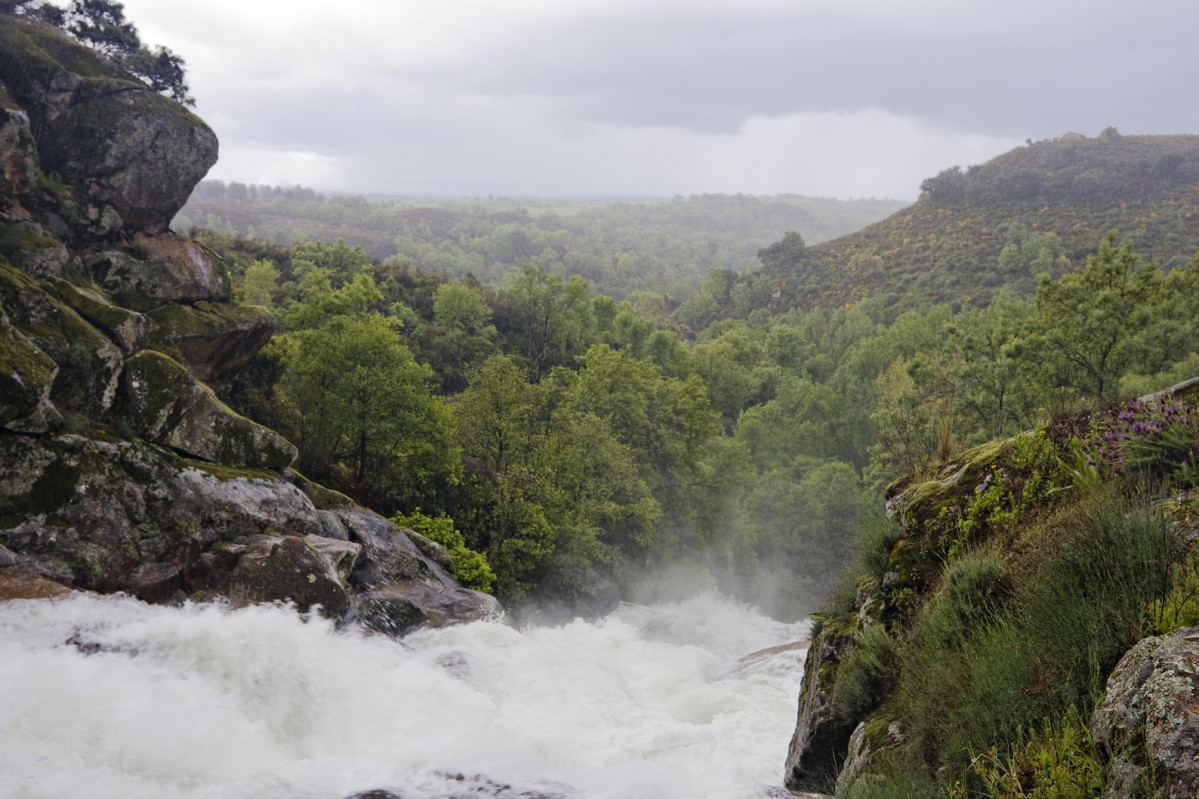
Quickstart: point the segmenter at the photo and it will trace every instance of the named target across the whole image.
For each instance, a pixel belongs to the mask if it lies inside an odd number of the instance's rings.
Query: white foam
[[[444,796],[445,773],[479,774],[514,786],[594,799],[761,797],[778,784],[795,714],[803,651],[793,649],[738,661],[751,652],[802,638],[805,625],[781,625],[711,596],[653,609],[627,606],[603,621],[520,631],[492,622],[417,632],[400,644],[382,637],[338,632],[327,622],[272,605],[235,610],[211,606],[157,607],[122,597],[79,597],[0,603],[0,787],[16,799],[84,795],[97,799],[150,797],[336,799],[357,791],[385,787],[412,797]]]

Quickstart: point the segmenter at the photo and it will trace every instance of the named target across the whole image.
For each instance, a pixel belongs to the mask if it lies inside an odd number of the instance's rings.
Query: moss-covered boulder
[[[134,434],[148,441],[164,445],[183,453],[218,464],[281,469],[291,464],[297,453],[295,447],[276,433],[233,412],[177,362],[160,353],[146,349],[126,360],[121,382],[121,415]]]
[[[71,411],[97,419],[105,417],[114,400],[123,357],[118,347],[65,303],[47,292],[31,278],[0,259],[0,301],[13,325],[33,344],[52,359],[58,369],[49,397],[61,413]]]
[[[58,370],[52,359],[9,324],[6,317],[0,309],[0,425],[23,432],[45,432],[57,413],[49,399],[50,389]]]
[[[237,306],[225,303],[198,302],[193,306],[173,304],[162,306],[146,314],[155,324],[153,339],[156,347],[177,354],[199,380],[211,381],[243,365],[269,341],[275,330],[274,318],[268,309],[254,306]]]
[[[43,288],[68,305],[89,323],[106,334],[126,352],[131,353],[144,347],[149,343],[154,327],[153,322],[145,315],[113,304],[97,290],[73,284],[63,279],[53,278],[43,283]]]
[[[28,115],[43,170],[57,175],[74,192],[80,216],[92,232],[103,235],[124,232],[163,232],[199,180],[217,160],[217,137],[203,122],[178,103],[155,92],[115,64],[51,27],[3,16],[0,20],[0,77],[10,98]]]
[[[63,242],[51,234],[41,225],[31,220],[19,217],[22,212],[19,208],[10,219],[0,218],[0,254],[23,272],[38,280],[64,276],[70,273],[79,271],[70,252]],[[0,208],[5,204],[0,198]]]

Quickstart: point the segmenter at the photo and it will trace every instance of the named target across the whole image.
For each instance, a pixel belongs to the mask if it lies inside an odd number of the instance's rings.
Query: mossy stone
[[[237,414],[221,402],[207,387],[200,383],[180,364],[163,354],[150,350],[144,350],[129,358],[121,382],[125,419],[135,434],[151,442],[167,446],[187,455],[227,466],[278,469],[287,467],[296,457],[296,448],[276,433]]]
[[[210,128],[180,104],[153,91],[132,74],[51,27],[0,15],[0,76],[11,99],[29,115],[43,169],[56,174],[88,205],[83,212],[93,234],[112,235],[127,231],[163,232],[190,192],[217,159],[217,140]]]
[[[0,302],[8,311],[11,324],[54,361],[60,371],[51,390],[50,400],[62,411],[74,411],[102,420],[110,407],[116,391],[116,380],[121,368],[121,352],[111,341],[65,303],[45,291],[27,275],[0,259]]]
[[[46,395],[57,372],[57,367],[51,358],[0,317],[0,426],[34,413]]]
[[[151,323],[146,316],[106,301],[98,291],[85,289],[60,278],[52,278],[44,285],[53,295],[67,304],[87,321],[106,333],[129,353],[140,348],[150,339]]]
[[[244,364],[269,341],[275,330],[274,316],[265,308],[230,305],[226,303],[198,302],[193,305],[166,304],[150,311],[145,315],[155,323],[156,329],[151,338],[151,346],[171,354],[186,364],[200,380],[211,380]]]

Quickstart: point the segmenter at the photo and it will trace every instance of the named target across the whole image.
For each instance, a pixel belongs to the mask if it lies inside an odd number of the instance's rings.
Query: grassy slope
[[[888,491],[899,523],[864,532],[857,559],[820,615],[820,642],[846,653],[823,673],[835,711],[850,727],[863,722],[872,756],[865,770],[873,775],[845,794],[858,799],[941,796],[951,787],[955,797],[1037,795],[1088,798],[1101,782],[1102,755],[1089,745],[1088,722],[1108,675],[1122,654],[1144,636],[1178,626],[1191,577],[1196,493],[1177,490],[1188,483],[1186,462],[1153,434],[1138,442],[1139,461],[1126,448],[1124,466],[1110,474],[1080,465],[1074,447],[1095,448],[1103,425],[1119,424],[1105,413],[1057,421],[1046,428],[981,446],[930,474],[905,478]],[[1055,773],[1034,773],[1040,758],[1058,755],[1068,752]],[[1033,785],[1045,793],[1022,793],[1004,786],[1018,776],[1026,791]],[[1193,441],[1197,425],[1185,420],[1174,429]]]

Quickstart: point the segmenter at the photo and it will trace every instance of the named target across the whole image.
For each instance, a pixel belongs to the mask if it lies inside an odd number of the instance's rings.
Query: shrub
[[[872,577],[881,584],[889,565],[891,549],[900,537],[900,529],[897,523],[880,515],[867,517],[858,529],[849,562],[840,572],[822,608],[824,615],[834,615],[853,611],[856,600],[858,579],[862,576]]]
[[[1049,553],[1019,599],[1020,623],[1034,652],[1040,653],[1040,676],[1046,700],[1059,709],[1074,703],[1084,709],[1102,689],[1107,675],[1120,656],[1143,635],[1145,606],[1167,595],[1171,571],[1184,555],[1183,545],[1159,498],[1141,487],[1123,495],[1119,491],[1095,496],[1079,505],[1071,515],[1062,520],[1064,529],[1057,532],[1055,550]]]
[[[1002,757],[995,748],[972,758],[969,776],[950,787],[950,799],[966,799],[973,796],[984,796],[993,799],[1089,799],[1100,796],[1104,783],[1103,769],[1096,757],[1095,747],[1087,725],[1076,707],[1071,706],[1057,725],[1046,720],[1040,730],[1031,730]]]
[[[943,572],[941,588],[930,602],[926,616],[921,620],[917,634],[942,647],[959,647],[998,616],[1011,588],[1003,558],[996,551],[984,550],[969,553],[952,561]]]
[[[874,623],[863,628],[855,637],[855,645],[839,665],[831,701],[834,709],[842,718],[852,721],[859,720],[878,706],[891,691],[898,675],[898,655],[895,643],[890,637],[882,623]]]
[[[958,775],[969,767],[972,752],[1001,751],[1024,739],[1025,731],[1044,718],[1060,718],[1072,706],[1088,713],[1117,660],[1145,632],[1146,608],[1168,598],[1175,564],[1180,562],[1182,547],[1158,498],[1145,492],[1111,492],[1084,497],[1079,504],[1040,525],[1026,540],[1041,549],[1035,556],[1036,568],[1027,573],[1003,573],[995,555],[971,553],[948,566],[940,588],[908,636],[896,697],[899,713],[910,720],[914,739],[929,760]]]
[[[1146,610],[1147,622],[1151,632],[1158,635],[1166,635],[1180,628],[1199,625],[1199,553],[1192,551],[1183,563],[1173,564],[1170,575],[1170,588],[1165,596],[1150,603]]]
[[[496,578],[485,556],[466,547],[464,537],[454,526],[453,520],[443,514],[436,517],[429,517],[418,510],[410,514],[397,513],[391,520],[399,526],[410,529],[443,546],[447,551],[451,561],[454,578],[465,587],[489,593]]]

